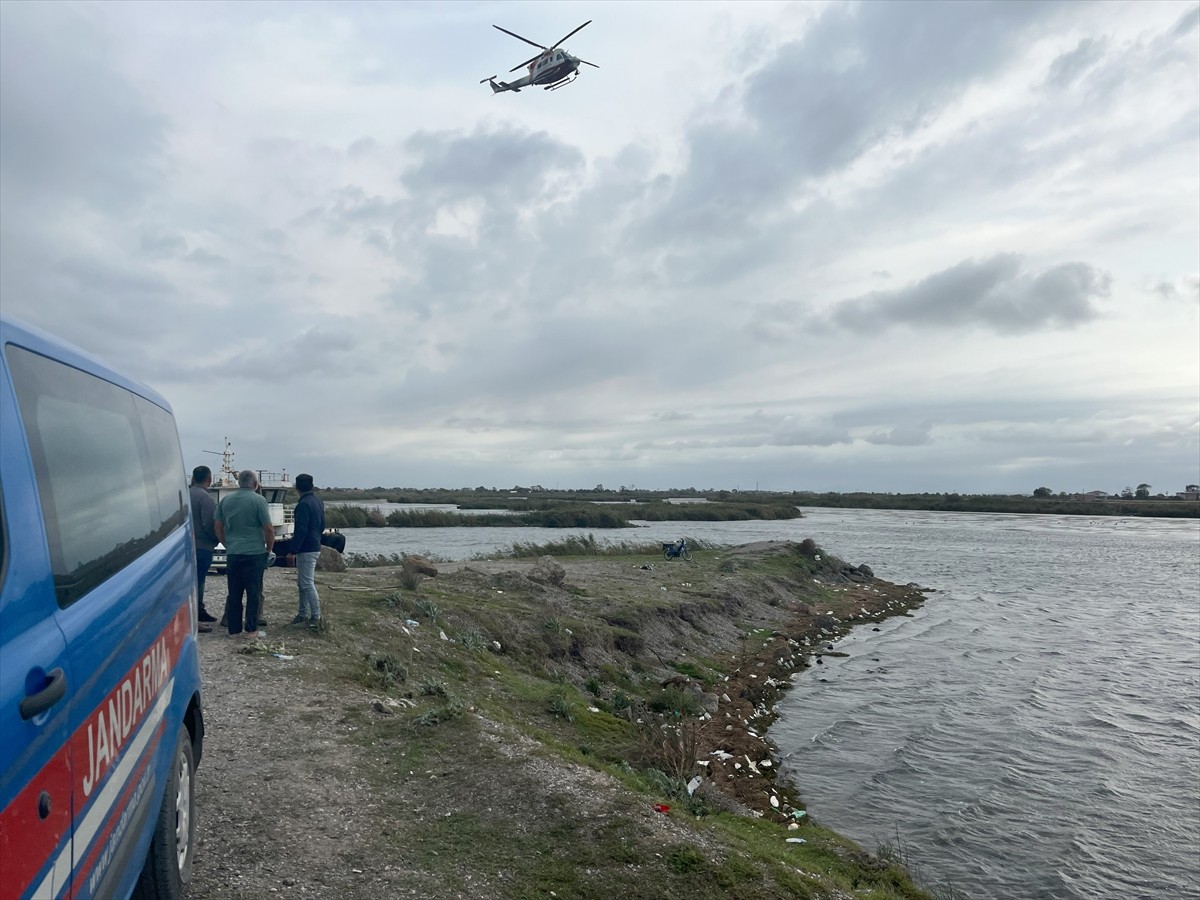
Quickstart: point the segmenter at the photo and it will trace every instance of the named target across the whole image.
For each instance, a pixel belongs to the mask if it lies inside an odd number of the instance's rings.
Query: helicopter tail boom
[[[519,92],[521,88],[503,81],[497,82],[494,77],[482,80],[488,82],[493,92],[496,93],[507,91]]]

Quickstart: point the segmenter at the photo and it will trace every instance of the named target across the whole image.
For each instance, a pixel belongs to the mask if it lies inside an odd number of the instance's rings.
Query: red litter
[[[666,814],[670,810],[670,806],[666,804],[654,804],[654,808],[657,812]]]

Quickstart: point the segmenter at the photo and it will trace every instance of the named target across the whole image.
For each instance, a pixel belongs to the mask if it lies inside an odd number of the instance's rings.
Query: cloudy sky
[[[1115,490],[1145,482],[1171,493],[1200,480],[1200,6],[1196,2],[935,4],[867,3],[63,3],[0,3],[0,309],[65,337],[156,387],[174,404],[188,465],[213,461],[227,434],[242,466],[312,472],[323,485],[641,487],[1000,492]],[[564,90],[495,95],[478,79],[505,72],[535,51],[490,26],[496,23],[545,45],[592,19],[565,47],[595,64]]]

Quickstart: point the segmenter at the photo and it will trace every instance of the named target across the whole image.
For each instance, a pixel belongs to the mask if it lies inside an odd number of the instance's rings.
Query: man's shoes
[[[264,626],[268,624],[268,623],[266,619],[260,616],[258,620],[258,624],[261,626]]]
[[[244,638],[251,640],[267,640],[267,633],[264,629],[260,628],[256,631],[251,632],[249,631],[243,632]]]
[[[308,620],[308,626],[310,630],[316,631],[320,630],[322,623],[322,619],[319,617],[313,617]]]
[[[215,617],[210,614],[204,608],[200,608],[198,615],[198,621],[201,623],[212,623],[217,621],[216,617]]]
[[[219,626],[223,628],[229,627],[227,625],[227,618],[224,614],[220,619]]]
[[[205,623],[199,623],[197,627],[198,633],[212,633],[213,630],[212,625]]]
[[[307,616],[302,615],[298,615],[294,617],[290,624],[293,625],[301,625],[306,623],[309,621]]]

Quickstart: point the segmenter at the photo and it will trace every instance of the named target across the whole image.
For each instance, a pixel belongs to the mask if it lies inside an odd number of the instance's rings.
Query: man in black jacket
[[[205,580],[218,542],[214,527],[216,502],[207,489],[212,485],[212,473],[208,466],[199,466],[193,469],[189,494],[196,551],[199,632],[212,632],[211,623],[217,620],[206,609],[204,599]]]
[[[308,474],[299,474],[295,480],[295,487],[300,493],[300,498],[294,511],[294,529],[288,559],[296,564],[299,599],[299,611],[292,624],[308,624],[310,628],[318,628],[321,620],[320,602],[315,583],[315,569],[321,548],[321,538],[324,528],[324,513],[323,502],[315,495],[313,477]]]

